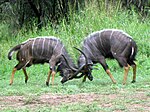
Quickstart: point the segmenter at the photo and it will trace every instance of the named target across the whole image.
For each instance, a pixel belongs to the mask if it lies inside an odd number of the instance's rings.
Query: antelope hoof
[[[83,83],[87,80],[83,80],[82,83]]]
[[[46,85],[49,86],[49,82],[46,82]]]
[[[8,84],[11,86],[12,84],[13,83]]]
[[[14,82],[10,82],[9,85],[12,85],[13,83]]]
[[[130,83],[135,83],[137,81],[134,80]]]
[[[126,85],[125,81],[124,83],[123,81],[123,85]]]
[[[114,80],[112,80],[113,84],[114,84],[118,83]]]
[[[27,84],[27,80],[25,80],[26,85]]]
[[[118,83],[116,82],[116,81],[112,83],[114,84]]]

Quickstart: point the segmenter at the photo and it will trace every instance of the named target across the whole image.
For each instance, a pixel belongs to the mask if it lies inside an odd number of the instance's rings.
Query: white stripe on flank
[[[37,41],[36,41],[37,43],[36,42],[37,46],[36,45],[37,49],[35,48],[36,50],[40,48],[41,38],[38,38]],[[39,51],[39,53],[42,51]],[[39,40],[39,41],[38,40]],[[38,42],[37,42],[38,41]]]
[[[110,41],[112,37],[112,35],[114,31],[112,31],[110,37]]]
[[[52,41],[51,46],[54,47],[53,44],[54,40],[50,40]],[[52,50],[52,52],[53,52],[53,51]]]
[[[64,45],[63,45],[60,51],[60,52],[61,53],[56,56],[55,55],[55,59],[62,55],[62,51],[64,47]],[[51,59],[48,61],[51,62]],[[53,55],[53,54],[52,53],[52,55]]]
[[[58,39],[54,48],[53,50],[54,52],[58,44]]]
[[[103,50],[103,45],[101,39],[101,38],[100,36],[100,42]]]
[[[36,39],[34,39],[32,46],[32,56],[33,54],[33,50],[35,42]]]
[[[61,49],[61,51],[60,56],[62,53],[62,51],[64,47],[64,44]]]
[[[49,38],[48,43],[48,51],[46,56],[48,56],[50,52],[50,42],[51,40]]]
[[[90,41],[88,42],[92,44],[93,47],[93,43],[91,41],[92,38],[87,39]]]
[[[97,43],[94,37],[94,40],[93,40],[95,44],[96,47],[98,47]]]
[[[97,45],[97,43],[94,38],[90,38],[89,41],[96,50],[98,48],[96,47]],[[92,43],[91,41],[92,39]],[[94,45],[94,43],[95,43],[95,44]]]
[[[43,38],[42,49],[41,56],[42,56],[44,49],[45,42],[45,38]]]
[[[99,40],[101,43],[101,33],[99,31]]]
[[[84,45],[82,46],[88,50],[89,53],[90,51],[90,55],[91,53],[93,57],[95,57],[91,51],[92,50],[90,50],[85,46]]]
[[[63,45],[60,51],[60,55],[59,53],[56,57],[58,57],[62,55],[62,51],[64,47],[64,45]]]
[[[102,47],[103,52],[104,50],[105,50],[101,40],[101,33],[103,32],[99,32],[100,43]],[[105,52],[102,53],[106,54],[105,53]]]

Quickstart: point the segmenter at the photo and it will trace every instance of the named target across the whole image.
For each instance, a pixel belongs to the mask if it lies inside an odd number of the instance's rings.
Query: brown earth
[[[90,93],[86,93],[71,95],[53,94],[47,93],[49,94],[44,94],[40,96],[4,96],[0,97],[0,110],[2,110],[8,108],[12,109],[13,108],[22,108],[26,106],[33,109],[39,106],[39,107],[42,105],[56,106],[60,106],[63,104],[68,104],[81,103],[90,104],[94,102],[97,102],[99,107],[107,108],[111,108],[115,105],[119,105],[119,102],[122,106],[123,105],[129,109],[129,110],[137,112],[139,109],[140,108],[141,108],[146,112],[150,111],[150,97],[146,95],[142,92],[139,92],[133,95],[127,96],[124,94],[102,94]],[[114,112],[122,112],[121,110],[117,110]]]

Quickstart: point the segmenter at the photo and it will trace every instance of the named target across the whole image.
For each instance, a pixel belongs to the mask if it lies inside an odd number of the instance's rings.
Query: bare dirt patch
[[[69,103],[82,102],[89,103],[94,101],[100,98],[102,95],[94,94],[95,93],[91,94],[83,93],[85,94],[81,94],[69,95],[57,95],[47,94],[40,96],[39,100],[43,103],[46,103],[55,105],[59,105],[63,103]]]
[[[55,94],[47,93],[49,94],[44,94],[40,96],[26,97],[28,96],[4,96],[0,97],[0,110],[2,110],[8,108],[12,109],[13,108],[22,108],[26,106],[33,109],[39,106],[39,107],[43,105],[55,106],[59,106],[63,104],[66,104],[83,103],[87,105],[93,103],[93,102],[97,102],[98,106],[102,108],[112,108],[116,106],[118,104],[119,106],[119,102],[123,102],[125,104],[124,106],[130,110],[137,111],[138,111],[139,108],[142,108],[147,111],[150,110],[150,97],[148,97],[141,92],[139,92],[134,95],[126,96],[127,95],[117,94],[105,94],[87,93],[77,94],[71,95]],[[119,109],[115,111],[118,112],[122,112]]]
[[[3,96],[5,97],[0,97],[0,110],[4,109],[6,107],[18,107],[24,105],[24,99],[26,99],[22,96]]]
[[[93,94],[95,93],[91,94],[88,94],[84,93],[85,94],[68,95],[52,94],[44,94],[40,96],[37,96],[36,99],[34,95],[34,97],[27,98],[23,96],[6,96],[0,97],[0,107],[1,109],[7,107],[5,106],[10,107],[20,107],[26,105],[32,105],[49,104],[54,106],[61,105],[63,103],[68,103],[85,102],[87,103],[92,102],[96,100],[102,96],[103,95]]]

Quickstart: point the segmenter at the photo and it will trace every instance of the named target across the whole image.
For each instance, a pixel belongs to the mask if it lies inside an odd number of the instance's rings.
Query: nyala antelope
[[[84,76],[83,83],[86,79],[87,76],[91,81],[93,78],[93,77],[91,73],[93,64],[95,64],[100,63],[114,84],[115,83],[116,83],[115,79],[113,77],[107,64],[105,59],[107,58],[116,59],[120,66],[120,67],[124,67],[124,73],[123,84],[126,84],[127,77],[130,65],[133,69],[133,78],[132,82],[133,84],[136,80],[136,64],[134,63],[136,54],[137,54],[137,46],[135,42],[130,35],[129,35],[121,30],[113,29],[104,29],[106,30],[97,31],[92,33],[87,36],[83,42],[81,50],[77,48],[76,49],[81,52],[81,55],[79,56],[78,63],[78,71],[69,79],[78,78]],[[78,73],[82,72],[80,73],[83,73],[79,76],[77,76]]]
[[[28,80],[28,76],[26,71],[26,67],[28,67],[32,65],[33,64],[40,64],[49,63],[50,69],[48,73],[48,75],[46,83],[47,87],[49,85],[50,75],[52,75],[52,86],[54,83],[54,77],[56,73],[56,72],[60,72],[60,75],[63,77],[61,81],[62,83],[70,79],[69,78],[73,73],[77,71],[77,68],[70,57],[65,48],[62,42],[58,38],[51,36],[43,36],[45,37],[40,37],[29,39],[26,41],[18,45],[17,45],[10,50],[8,54],[8,59],[11,60],[12,56],[15,51],[17,51],[16,59],[19,61],[17,65],[13,69],[10,81],[10,85],[14,84],[13,83],[14,75],[16,71],[22,69],[24,73],[25,77],[25,82],[26,84]],[[70,66],[67,65],[66,62],[62,56],[62,54],[66,58]],[[57,66],[57,70],[56,68]]]

